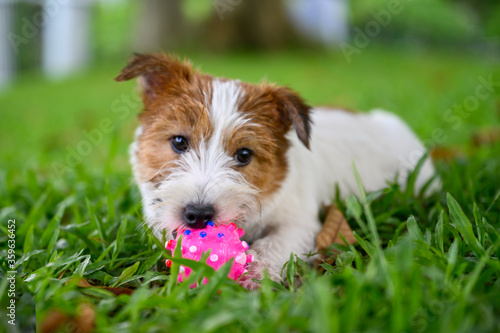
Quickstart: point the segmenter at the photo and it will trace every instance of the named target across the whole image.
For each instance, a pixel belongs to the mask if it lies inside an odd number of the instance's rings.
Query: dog
[[[280,281],[282,267],[293,253],[307,260],[310,254],[316,251],[315,239],[321,228],[319,212],[321,206],[329,204],[334,197],[337,185],[342,197],[359,193],[353,170],[354,162],[367,192],[379,190],[387,186],[388,181],[396,180],[404,188],[407,173],[414,168],[425,152],[424,146],[406,124],[396,116],[383,110],[359,113],[327,108],[312,108],[290,88],[267,83],[252,84],[224,78],[216,78],[194,69],[190,63],[164,54],[135,55],[115,79],[121,81],[138,78],[144,109],[139,116],[140,125],[135,134],[135,140],[130,148],[134,176],[143,198],[143,208],[148,226],[159,236],[165,228],[170,237],[174,231],[187,227],[202,229],[209,220],[217,224],[235,223],[246,231],[245,240],[250,243],[255,258],[239,281],[246,288],[253,289],[259,287],[255,280],[261,279],[265,270],[273,280]],[[430,159],[426,159],[416,180],[416,190],[431,182],[435,171]]]

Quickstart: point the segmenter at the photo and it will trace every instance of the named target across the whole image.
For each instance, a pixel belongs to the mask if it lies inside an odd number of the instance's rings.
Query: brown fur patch
[[[211,98],[211,87],[212,77],[198,73],[186,61],[182,62],[165,55],[137,55],[122,71],[116,80],[122,81],[140,76],[144,108],[139,117],[144,133],[138,138],[138,152],[139,172],[143,181],[148,180],[157,183],[169,174],[169,167],[179,156],[172,148],[170,142],[173,136],[181,135],[187,138],[191,145],[195,146],[203,137],[211,137],[211,126],[206,104]]]
[[[192,149],[197,149],[202,138],[209,140],[213,131],[208,110],[212,97],[212,77],[195,71],[187,62],[182,62],[163,55],[139,55],[132,60],[116,79],[122,81],[141,76],[143,92],[144,111],[138,116],[143,128],[143,133],[138,140],[138,151],[137,155],[139,172],[143,181],[149,180],[157,183],[169,174],[169,167],[179,156],[171,147],[170,141],[173,136],[181,135],[187,138]],[[234,156],[240,148],[250,148],[254,153],[253,159],[248,165],[235,167],[253,185],[260,190],[261,198],[267,197],[276,192],[284,179],[288,170],[286,154],[290,144],[285,137],[293,125],[301,141],[308,147],[310,127],[309,108],[297,94],[287,88],[266,84],[255,85],[240,83],[244,95],[238,106],[239,112],[251,119],[250,123],[237,128],[229,129],[223,143],[228,156]]]
[[[239,110],[252,119],[252,123],[258,124],[260,127],[253,127],[255,141],[255,161],[249,164],[246,169],[242,171],[252,183],[260,189],[262,197],[268,197],[278,190],[288,171],[286,153],[290,146],[286,136],[293,124],[301,141],[308,147],[310,128],[309,112],[310,108],[292,91],[287,88],[279,87],[269,84],[254,85],[242,83],[245,94],[239,105]],[[241,136],[249,135],[243,132]],[[238,135],[234,135],[237,142]]]
[[[290,127],[289,123],[285,121],[278,111],[278,107],[276,97],[273,93],[265,84],[259,85],[242,84],[245,94],[239,105],[240,112],[252,118],[252,122],[260,126],[251,128],[252,134],[250,137],[247,129],[236,134],[232,142],[235,147],[244,143],[239,141],[239,137],[246,138],[254,138],[254,142],[246,145],[254,151],[254,157],[252,162],[241,171],[252,184],[260,189],[262,198],[267,197],[276,192],[279,188],[286,175],[288,168],[286,157],[286,153],[289,147],[289,143],[285,136]]]

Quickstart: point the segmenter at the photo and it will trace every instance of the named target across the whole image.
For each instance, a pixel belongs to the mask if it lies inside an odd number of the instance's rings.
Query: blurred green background
[[[116,159],[110,162],[116,171],[128,172],[126,149],[136,125],[135,115],[141,110],[133,82],[119,84],[112,81],[133,52],[163,51],[189,58],[201,70],[212,74],[256,82],[264,78],[294,88],[312,105],[338,105],[363,110],[381,107],[401,115],[430,146],[468,145],[472,133],[493,128],[500,122],[497,90],[483,100],[457,124],[444,114],[474,95],[480,78],[496,80],[499,69],[500,4],[495,1],[459,1],[437,0],[403,1],[364,0],[344,1],[202,1],[197,0],[159,1],[114,1],[87,2],[78,8],[88,26],[77,26],[78,31],[87,29],[88,34],[80,42],[86,49],[85,57],[80,63],[61,73],[47,67],[47,57],[60,55],[64,50],[44,50],[44,44],[51,38],[63,38],[56,34],[51,37],[49,23],[43,22],[36,27],[36,14],[49,10],[33,3],[15,2],[11,7],[13,33],[21,39],[30,22],[37,28],[30,38],[17,43],[9,81],[0,92],[0,141],[2,145],[0,167],[39,168],[40,172],[53,172],[55,162],[68,166],[67,159],[81,144],[86,154],[80,154],[78,165],[90,168],[100,168],[111,148],[117,151]],[[103,120],[111,122],[111,132],[98,134],[89,149],[84,143]],[[432,138],[435,130],[444,130],[445,139],[438,142]],[[52,19],[62,12],[56,12],[47,18]],[[127,105],[127,97],[135,102]],[[125,106],[126,112],[116,111]]]
[[[262,329],[312,326],[324,332],[323,323],[343,324],[341,331],[415,331],[422,308],[430,314],[427,331],[493,331],[498,327],[498,251],[500,140],[500,3],[495,0],[112,0],[50,0],[44,1],[0,1],[0,243],[7,241],[6,220],[12,217],[18,219],[16,258],[19,278],[31,293],[18,288],[24,298],[17,303],[19,324],[34,326],[33,306],[36,302],[38,323],[44,322],[54,307],[74,315],[80,302],[94,302],[99,331],[156,331],[229,326],[236,332],[255,331],[255,322],[241,326],[238,318],[261,318]],[[392,187],[371,197],[379,231],[389,258],[400,258],[390,262],[390,273],[378,271],[378,264],[357,245],[356,268],[339,260],[327,274],[311,277],[312,299],[307,292],[247,293],[228,284],[221,295],[203,288],[192,289],[179,285],[173,294],[162,284],[170,275],[150,269],[162,255],[162,246],[147,240],[141,227],[140,195],[132,180],[127,152],[141,107],[135,82],[116,83],[113,79],[134,52],[158,52],[162,51],[188,58],[199,69],[210,74],[254,82],[264,79],[292,87],[312,105],[340,106],[363,111],[381,107],[400,115],[416,132],[428,148],[435,148],[437,172],[443,181],[443,192],[424,199]],[[447,218],[445,192],[451,192],[469,217],[488,225],[487,233],[477,225],[478,238],[493,253],[480,276],[485,257],[475,257],[455,229],[457,220]],[[130,297],[88,293],[72,280],[84,277],[99,288],[118,285],[138,290]],[[434,300],[441,299],[448,289],[456,291],[458,301],[446,303],[444,315],[435,315]],[[404,238],[410,215],[416,216],[411,233],[420,240],[411,246]],[[357,232],[365,238],[345,204],[338,197],[336,202]],[[0,273],[6,273],[6,250],[2,247]],[[0,284],[0,303],[7,300],[4,293],[7,283]],[[262,313],[262,306],[272,299],[273,309]],[[194,298],[199,307],[196,311],[189,307]],[[357,266],[361,256],[367,267]],[[439,211],[443,220],[435,226]],[[33,292],[35,301],[25,301]],[[336,289],[345,282],[347,289]],[[387,277],[388,286],[380,286]]]

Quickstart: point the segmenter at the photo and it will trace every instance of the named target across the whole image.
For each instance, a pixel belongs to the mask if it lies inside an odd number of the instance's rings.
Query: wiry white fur
[[[279,279],[282,266],[289,258],[291,252],[303,257],[315,250],[315,238],[321,227],[318,217],[320,205],[330,203],[335,193],[335,185],[338,184],[342,198],[359,192],[352,165],[354,161],[366,191],[374,191],[386,187],[388,181],[395,181],[395,175],[399,173],[398,180],[401,186],[405,186],[407,172],[413,169],[425,152],[425,148],[408,127],[396,116],[385,111],[377,110],[367,113],[351,113],[339,110],[315,109],[312,115],[313,125],[310,151],[300,142],[293,130],[288,134],[292,145],[288,152],[289,172],[279,192],[271,199],[262,203],[262,224],[251,224],[246,229],[246,235],[253,243],[251,247],[257,254],[262,266],[266,268],[272,277]],[[416,182],[416,189],[420,189],[435,173],[431,161],[427,159],[421,169]],[[262,237],[263,233],[266,229],[272,231]]]
[[[177,161],[163,167],[168,168],[169,174],[156,189],[148,181],[139,185],[143,198],[144,211],[148,224],[158,236],[164,228],[170,231],[183,226],[183,211],[187,204],[209,204],[215,206],[216,214],[214,218],[214,223],[239,221],[257,211],[256,197],[259,191],[248,183],[242,175],[234,169],[235,163],[234,157],[224,149],[224,142],[232,130],[247,124],[250,120],[246,118],[238,111],[237,107],[241,94],[238,81],[228,81],[214,80],[212,87],[212,100],[208,109],[209,115],[212,123],[213,135],[209,138],[203,139],[199,147],[192,147],[186,152],[182,153]],[[133,155],[136,150],[136,143],[131,148]],[[137,164],[136,157],[132,157],[132,163]]]
[[[245,220],[246,239],[252,242],[251,248],[256,254],[256,260],[242,283],[248,287],[252,286],[251,278],[259,278],[262,269],[266,269],[274,279],[279,279],[282,266],[289,258],[291,252],[304,257],[315,250],[315,238],[321,227],[318,217],[320,205],[331,203],[337,183],[343,197],[359,193],[352,166],[354,161],[366,190],[371,191],[382,189],[399,174],[398,182],[404,187],[407,172],[413,169],[424,152],[424,147],[408,127],[396,116],[381,110],[376,110],[369,113],[349,113],[341,110],[315,109],[312,114],[313,127],[309,150],[301,143],[293,129],[288,134],[291,146],[287,153],[289,169],[281,188],[270,198],[262,202],[256,202],[257,189],[253,188],[233,166],[235,158],[224,150],[223,142],[232,129],[245,125],[254,125],[251,119],[243,117],[237,109],[238,103],[243,94],[237,81],[214,80],[212,88],[213,93],[209,111],[214,131],[213,136],[204,140],[200,146],[181,155],[177,162],[167,167],[171,173],[157,189],[147,182],[141,183],[137,173],[136,144],[131,145],[132,161],[144,202],[144,211],[149,225],[156,231],[167,228],[173,230],[182,224],[181,210],[189,203],[194,202],[215,204],[217,211],[216,221]],[[428,159],[421,169],[416,182],[416,191],[435,174],[432,163]],[[140,136],[142,130],[138,129],[135,136]],[[155,204],[155,198],[163,201]]]
[[[158,189],[153,190],[151,195],[163,201],[154,209],[150,224],[156,231],[163,229],[173,230],[183,225],[182,212],[189,203],[214,205],[216,210],[215,223],[222,221],[238,221],[251,212],[255,210],[256,203],[255,198],[258,191],[249,184],[239,172],[231,167],[235,164],[234,159],[223,152],[214,141],[202,142],[200,149],[194,149],[182,154],[179,160],[170,167],[171,174],[164,179]]]
[[[238,105],[244,93],[241,90],[239,81],[235,80],[230,80],[224,81],[219,79],[215,79],[212,83],[212,89],[213,93],[210,107],[209,114],[214,131],[212,141],[222,144],[222,140],[228,137],[231,131],[239,128],[245,125],[258,126],[258,124],[252,124],[250,118],[244,116],[238,109]]]

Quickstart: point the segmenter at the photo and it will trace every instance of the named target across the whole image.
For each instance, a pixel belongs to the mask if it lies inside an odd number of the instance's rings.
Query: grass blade
[[[113,250],[112,257],[114,259],[116,259],[125,242],[125,238],[127,226],[127,219],[124,219],[120,225],[117,235],[115,245]]]
[[[355,176],[360,194],[361,197],[361,201],[366,218],[368,222],[368,226],[371,236],[373,242],[379,253],[379,255],[383,256],[383,253],[381,249],[381,243],[377,229],[376,223],[371,209],[367,200],[367,197],[362,184],[361,178],[357,169],[353,162],[353,167]]]
[[[86,198],[86,206],[91,219],[91,223],[93,223],[96,227],[98,231],[99,236],[104,243],[107,239],[102,221],[96,217],[93,206],[88,198]],[[104,251],[104,244],[101,244],[103,249]]]
[[[167,290],[168,294],[171,294],[177,282],[180,266],[180,265],[177,260],[172,260],[172,264],[170,268],[170,279],[168,283],[168,287]],[[183,235],[180,235],[180,236],[177,241],[176,248],[175,246],[173,258],[181,258],[182,256],[182,247],[181,247]]]
[[[475,253],[476,257],[480,258],[484,256],[485,252],[481,245],[477,239],[473,232],[472,225],[463,212],[457,201],[451,196],[448,192],[446,196],[450,213],[451,220],[466,242],[474,253]]]
[[[135,264],[123,270],[121,274],[118,278],[112,285],[112,287],[116,287],[123,283],[126,280],[133,276],[136,272],[140,264],[140,262],[136,262]]]
[[[450,247],[447,255],[447,259],[448,263],[446,269],[446,281],[448,282],[450,281],[457,262],[458,254],[458,245],[459,245],[456,239],[455,240]]]
[[[362,208],[356,196],[355,195],[351,195],[346,199],[345,204],[347,209],[347,213],[353,216],[358,224],[360,226],[364,233],[368,235],[369,231],[365,223],[362,221],[361,216],[362,212]]]
[[[42,217],[44,213],[45,207],[46,209],[45,203],[49,194],[51,190],[49,189],[43,193],[36,202],[31,209],[25,221],[18,231],[18,236],[25,234],[31,226],[39,221]]]
[[[287,264],[287,266],[286,275],[289,286],[290,291],[294,292],[294,278],[296,269],[295,266],[294,255],[292,251],[290,254],[290,258]]]
[[[442,252],[440,253],[444,253],[443,234],[443,217],[444,211],[441,211],[440,215],[439,216],[438,221],[436,225],[435,232],[435,239],[436,247]]]
[[[110,187],[109,178],[106,179],[105,190],[108,211],[107,212],[107,222],[111,224],[113,223],[115,218],[116,214],[113,197]]]
[[[423,165],[427,159],[429,155],[429,151],[426,151],[419,160],[416,165],[414,169],[410,172],[409,173],[407,180],[406,188],[405,193],[406,197],[409,198],[413,197],[414,195],[416,181]]]
[[[35,225],[31,225],[26,235],[23,246],[23,253],[28,253],[34,250],[35,248],[34,229]]]
[[[420,241],[425,243],[425,240],[423,235],[417,224],[416,220],[415,220],[414,216],[410,216],[407,221],[407,227],[410,237],[415,240]]]
[[[478,240],[482,247],[484,248],[485,240],[485,230],[483,222],[478,208],[475,202],[473,206],[473,211],[474,219],[476,224],[476,228],[478,236]]]

